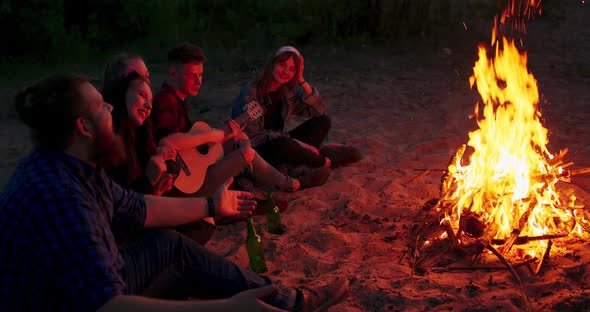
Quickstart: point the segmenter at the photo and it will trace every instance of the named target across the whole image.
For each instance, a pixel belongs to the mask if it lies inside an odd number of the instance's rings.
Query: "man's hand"
[[[286,311],[272,306],[263,302],[258,298],[270,295],[275,291],[274,285],[270,285],[259,288],[243,291],[227,299],[226,300],[228,311],[239,311],[252,312],[256,311],[273,312],[286,312]]]
[[[162,175],[162,174],[166,172],[166,167],[164,159],[161,155],[156,154],[150,158],[146,167],[146,173],[145,173],[149,180],[153,187],[158,181]]]
[[[172,160],[175,161],[178,150],[174,147],[169,145],[166,145],[158,147],[156,155],[160,155],[164,161],[168,160]]]
[[[310,151],[316,155],[320,155],[320,154],[317,148],[308,144],[303,142],[296,139],[292,139],[294,140],[302,147]]]
[[[172,188],[176,175],[171,174],[167,173],[163,173],[153,187],[153,194],[156,195],[160,196],[161,195]]]
[[[256,202],[254,199],[254,194],[249,192],[228,190],[229,185],[234,181],[231,179],[223,185],[216,193],[213,197],[215,205],[216,213],[216,217],[229,217],[234,216],[247,217],[252,215],[256,207]]]
[[[153,195],[159,195],[171,189],[175,176],[170,174],[166,173],[167,168],[165,162],[167,160],[175,160],[177,155],[177,151],[174,147],[166,145],[157,148],[157,154],[151,157],[150,158],[146,167],[146,174],[154,190]]]
[[[244,126],[240,127],[240,125],[232,119],[230,119],[228,123],[228,125],[231,130],[231,132],[224,138],[224,142],[229,140],[233,138],[235,142],[236,141],[242,140],[246,140],[248,139],[247,135],[242,131],[246,128],[246,123]]]

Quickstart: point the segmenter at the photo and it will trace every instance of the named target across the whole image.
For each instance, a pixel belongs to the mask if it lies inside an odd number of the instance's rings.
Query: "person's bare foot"
[[[285,175],[285,179],[283,184],[277,186],[278,189],[285,192],[297,192],[301,187],[301,183],[298,179],[292,178],[287,175]]]

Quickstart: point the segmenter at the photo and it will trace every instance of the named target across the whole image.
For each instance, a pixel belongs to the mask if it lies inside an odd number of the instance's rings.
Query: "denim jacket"
[[[281,115],[285,124],[291,116],[295,115],[307,117],[312,117],[322,115],[326,113],[326,107],[323,102],[317,89],[315,87],[310,95],[305,96],[302,90],[298,85],[294,91],[285,85],[283,85],[280,90],[282,95]],[[245,129],[245,133],[249,136],[252,146],[257,146],[271,141],[279,137],[288,136],[288,133],[284,131],[274,131],[264,129],[264,115],[256,119],[249,121]],[[242,114],[247,103],[256,100],[260,103],[263,108],[269,104],[270,100],[268,96],[261,98],[258,97],[256,87],[250,82],[242,87],[239,95],[235,100],[232,109],[232,118],[235,118]]]

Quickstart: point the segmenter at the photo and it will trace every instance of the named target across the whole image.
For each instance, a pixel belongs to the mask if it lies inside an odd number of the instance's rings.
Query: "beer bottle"
[[[249,259],[250,267],[254,272],[259,273],[267,272],[267,268],[264,255],[264,250],[262,244],[261,238],[256,232],[253,222],[252,217],[246,219],[247,223],[247,239],[246,246]]]
[[[268,192],[266,198],[265,205],[267,221],[267,231],[274,234],[283,234],[283,227],[281,223],[281,218],[279,209],[275,203],[270,192]]]

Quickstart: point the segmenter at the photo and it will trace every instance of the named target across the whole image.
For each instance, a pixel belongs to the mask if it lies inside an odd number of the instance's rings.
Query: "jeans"
[[[256,288],[271,284],[270,279],[241,268],[232,262],[212,252],[176,231],[168,229],[147,231],[138,239],[124,246],[121,251],[126,263],[122,273],[127,285],[126,294],[168,299],[184,299],[188,298],[211,299],[227,298],[245,290]],[[283,309],[292,310],[295,306],[298,290],[275,283],[276,292],[271,295],[260,299],[270,304]]]
[[[317,155],[302,147],[293,138],[318,148],[322,142],[327,136],[331,126],[331,121],[329,117],[325,115],[321,115],[308,119],[300,125],[289,132],[289,137],[281,137],[260,145],[255,148],[261,157],[274,166],[284,164],[298,165],[303,164],[315,168],[323,166],[325,162],[325,157],[321,155]]]

